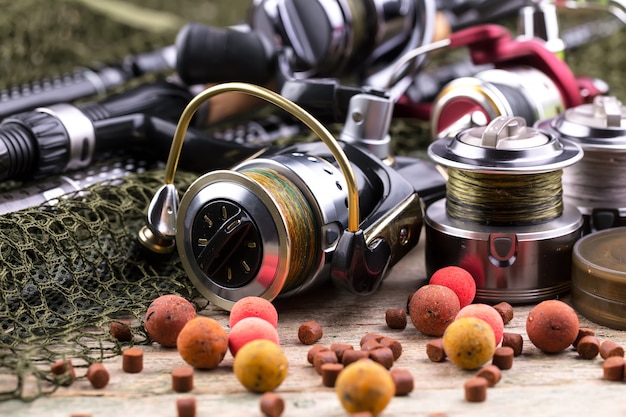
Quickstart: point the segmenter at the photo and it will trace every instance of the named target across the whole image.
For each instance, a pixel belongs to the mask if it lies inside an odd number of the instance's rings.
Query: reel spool
[[[432,204],[427,208],[424,219],[426,235],[426,271],[428,277],[444,266],[457,265],[468,270],[474,276],[477,286],[476,300],[491,303],[506,301],[516,304],[534,302],[551,298],[569,290],[572,248],[581,235],[583,223],[582,215],[575,207],[562,201],[560,174],[563,168],[581,159],[583,153],[579,146],[526,126],[524,118],[500,116],[493,120],[489,125],[465,130],[453,138],[438,139],[429,146],[428,153],[435,162],[448,168],[449,175],[446,198]]]
[[[626,226],[626,186],[624,182],[626,175],[626,108],[615,96],[597,96],[591,104],[584,104],[567,110],[557,117],[537,122],[536,127],[550,132],[560,138],[577,143],[584,150],[584,156],[580,162],[564,170],[563,179],[564,200],[578,207],[585,219],[585,233],[615,227]]]
[[[194,98],[183,112],[176,131],[166,169],[165,182],[154,196],[149,207],[147,224],[139,232],[140,242],[154,253],[167,253],[177,249],[186,272],[201,294],[218,306],[229,310],[236,301],[247,296],[259,296],[271,300],[279,296],[290,296],[309,289],[330,278],[336,286],[364,295],[377,290],[389,268],[418,243],[422,224],[421,200],[410,182],[374,155],[357,146],[337,142],[326,128],[296,104],[267,89],[242,83],[225,83],[207,89]],[[324,143],[307,143],[268,151],[259,157],[243,162],[231,170],[216,170],[199,177],[184,194],[179,204],[173,180],[186,129],[193,114],[203,102],[220,93],[231,91],[243,92],[264,99],[290,113],[308,126]],[[359,212],[366,213],[361,220]]]

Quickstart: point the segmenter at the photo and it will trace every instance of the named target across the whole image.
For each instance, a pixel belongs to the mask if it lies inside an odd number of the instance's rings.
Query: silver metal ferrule
[[[76,107],[72,105],[64,103],[60,103],[48,107],[35,109],[37,111],[49,114],[58,119],[66,129],[69,142],[69,152],[67,164],[63,170],[74,170],[87,167],[91,163],[95,149],[95,131],[92,121],[81,111]]]

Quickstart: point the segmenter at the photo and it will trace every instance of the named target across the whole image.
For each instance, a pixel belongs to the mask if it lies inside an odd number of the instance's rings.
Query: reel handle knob
[[[367,295],[375,292],[382,282],[391,260],[391,249],[388,243],[382,239],[377,239],[368,246],[362,229],[355,232],[345,230],[339,241],[331,263],[331,275],[333,283],[338,287],[359,295]]]

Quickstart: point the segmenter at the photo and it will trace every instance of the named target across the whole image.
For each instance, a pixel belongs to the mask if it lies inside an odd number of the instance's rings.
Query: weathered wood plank
[[[320,378],[306,360],[307,347],[299,343],[296,331],[302,322],[313,319],[319,321],[325,329],[321,344],[348,343],[358,347],[360,338],[366,333],[375,332],[395,337],[403,343],[404,352],[394,366],[410,369],[415,379],[415,389],[408,397],[396,397],[382,414],[387,417],[408,415],[425,416],[435,412],[443,412],[451,416],[501,416],[506,415],[587,416],[592,409],[597,415],[624,415],[626,404],[618,399],[626,393],[625,383],[608,382],[602,379],[602,359],[581,360],[573,349],[552,356],[542,353],[529,342],[525,330],[526,317],[532,306],[515,307],[515,316],[504,331],[521,333],[524,338],[524,353],[516,358],[512,369],[503,371],[503,378],[496,387],[489,389],[487,402],[470,404],[464,400],[463,384],[474,372],[460,370],[450,362],[432,363],[426,356],[425,345],[431,339],[419,333],[411,324],[403,331],[387,329],[384,317],[386,308],[405,306],[409,294],[425,282],[422,245],[395,266],[379,292],[368,297],[360,297],[326,286],[313,293],[277,302],[281,343],[289,359],[289,375],[277,391],[286,399],[286,416],[305,416],[316,415],[339,416],[345,415],[332,389],[323,386]],[[126,374],[121,371],[121,357],[105,361],[112,378],[104,390],[94,390],[83,377],[70,387],[60,389],[51,396],[26,404],[15,400],[0,404],[3,416],[66,416],[80,412],[105,417],[124,415],[176,416],[175,398],[192,395],[198,399],[198,415],[261,416],[258,406],[259,395],[246,392],[232,373],[232,358],[229,353],[217,370],[196,372],[194,390],[188,394],[176,394],[171,389],[170,370],[184,363],[175,350],[155,346],[146,347],[144,371],[138,374]],[[626,346],[626,333],[597,325],[581,317],[581,326],[594,328],[600,339],[611,339]],[[203,313],[227,325],[228,314],[209,306]],[[85,369],[78,369],[79,376],[84,375]]]

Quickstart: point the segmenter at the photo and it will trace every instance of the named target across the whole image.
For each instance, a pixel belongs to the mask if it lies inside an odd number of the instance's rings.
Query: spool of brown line
[[[446,199],[446,210],[451,217],[484,224],[499,225],[527,225],[544,223],[560,216],[563,211],[561,176],[562,170],[544,173],[518,174],[504,174],[484,173],[453,168],[449,168]]]
[[[311,232],[315,229],[315,219],[310,207],[299,188],[283,174],[273,169],[258,169],[243,170],[242,173],[261,185],[273,199],[283,218],[288,236],[288,241],[291,249],[290,253],[289,268],[283,289],[287,291],[300,285],[307,277],[316,259],[316,251],[319,246],[317,240],[316,234]]]

